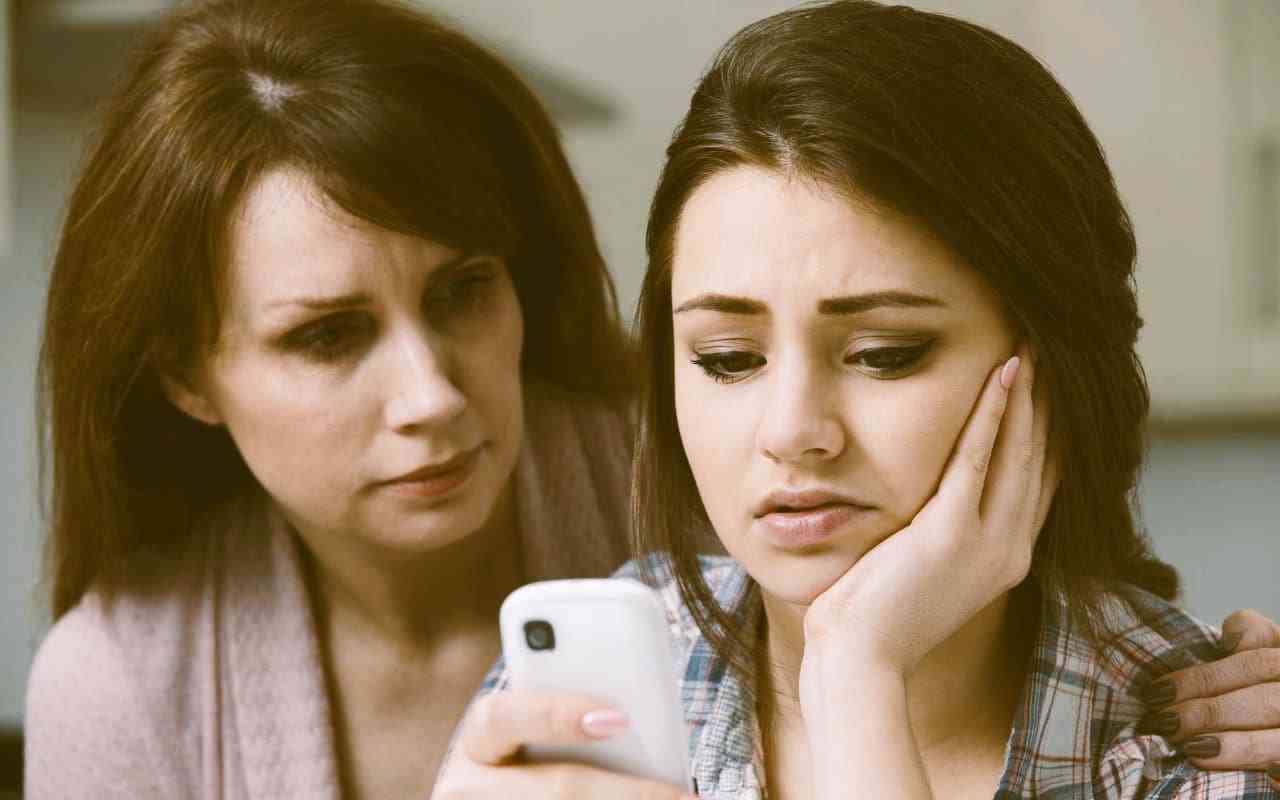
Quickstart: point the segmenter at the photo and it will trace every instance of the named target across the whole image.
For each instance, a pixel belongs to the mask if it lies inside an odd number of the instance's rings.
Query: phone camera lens
[[[524,624],[524,632],[526,641],[530,649],[535,651],[550,650],[554,649],[555,645],[554,629],[549,622],[542,620],[531,620]]]

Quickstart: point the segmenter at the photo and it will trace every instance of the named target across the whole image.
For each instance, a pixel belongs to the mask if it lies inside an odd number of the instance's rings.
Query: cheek
[[[354,480],[353,444],[362,436],[356,425],[366,416],[358,413],[362,400],[348,391],[337,390],[332,381],[308,372],[293,369],[274,360],[246,357],[232,368],[221,371],[218,381],[218,402],[228,430],[250,470],[271,493],[282,497],[335,496],[349,491]]]
[[[676,413],[679,432],[697,487],[713,526],[723,535],[734,530],[733,518],[742,510],[739,493],[743,477],[752,462],[754,447],[753,407],[750,390],[739,385],[723,386],[709,379],[695,366],[677,362],[675,380]]]
[[[966,375],[953,375],[923,379],[902,385],[878,398],[873,410],[859,416],[860,437],[866,458],[874,464],[874,470],[887,493],[886,508],[903,526],[913,518],[934,493],[981,386]]]
[[[703,462],[704,440],[709,434],[703,424],[707,405],[702,399],[702,394],[685,368],[677,362],[674,378],[674,393],[677,429],[684,451],[696,478],[699,473],[699,465]]]
[[[515,446],[520,438],[523,401],[521,367],[524,334],[522,314],[514,290],[508,285],[505,291],[495,298],[495,303],[474,321],[457,341],[456,359],[459,366],[461,388],[485,422],[490,434]]]

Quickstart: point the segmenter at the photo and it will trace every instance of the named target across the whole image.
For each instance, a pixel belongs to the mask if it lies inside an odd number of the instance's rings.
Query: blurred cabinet
[[[1152,387],[1154,416],[1171,420],[1280,416],[1280,103],[1280,4],[1270,0],[1132,0],[1123,2],[1035,0],[1027,44],[1047,64],[1075,98],[1103,144],[1135,224],[1139,245],[1138,285],[1145,326],[1139,347]]]
[[[1237,0],[1227,5],[1239,126],[1233,145],[1234,169],[1241,191],[1234,196],[1239,205],[1232,211],[1241,223],[1236,239],[1242,244],[1237,259],[1242,268],[1233,307],[1240,309],[1241,334],[1259,384],[1261,405],[1280,415],[1280,4],[1272,0]]]

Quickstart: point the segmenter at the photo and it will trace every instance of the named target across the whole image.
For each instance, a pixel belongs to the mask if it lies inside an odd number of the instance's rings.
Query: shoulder
[[[107,606],[93,591],[54,625],[37,651],[28,682],[24,725],[26,738],[26,784],[28,796],[164,797],[172,795],[175,788],[163,767],[161,727],[156,712],[167,704],[166,686],[148,686],[145,659],[157,640],[149,623],[158,621],[120,601]]]
[[[1041,599],[1033,678],[1052,678],[1060,683],[1080,686],[1092,692],[1101,691],[1136,702],[1147,685],[1165,674],[1195,663],[1210,661],[1218,657],[1219,633],[1174,604],[1135,587],[1123,585],[1103,596],[1095,607],[1095,631],[1084,631],[1077,625],[1066,598],[1047,596]],[[1125,710],[1141,712],[1141,704]]]
[[[1264,773],[1210,772],[1198,769],[1167,739],[1137,731],[1146,710],[1141,691],[1164,674],[1218,657],[1218,633],[1177,606],[1134,587],[1122,586],[1104,598],[1099,636],[1091,637],[1073,627],[1064,601],[1045,599],[1033,664],[1011,741],[1010,793],[1002,796],[1023,796],[1022,791],[1083,793],[1102,798],[1276,798]]]
[[[1125,585],[1108,595],[1103,606],[1102,638],[1098,645],[1099,651],[1118,674],[1128,677],[1130,689],[1136,683],[1151,679],[1190,664],[1211,661],[1219,657],[1220,632],[1175,604],[1134,586]]]
[[[27,687],[27,728],[33,728],[38,723],[55,720],[65,711],[78,715],[78,702],[83,694],[84,699],[110,701],[128,692],[130,677],[122,658],[121,649],[112,631],[113,627],[99,597],[91,592],[76,606],[59,619],[42,641],[36,653]]]
[[[1175,604],[1136,587],[1124,586],[1109,597],[1106,634],[1097,647],[1108,672],[1118,678],[1116,687],[1128,699],[1139,696],[1142,689],[1164,675],[1191,665],[1213,661],[1222,656],[1220,631]],[[1103,760],[1110,766],[1142,764],[1144,785],[1134,796],[1156,798],[1212,798],[1216,800],[1280,800],[1280,796],[1263,772],[1201,770],[1189,761],[1182,752],[1162,737],[1140,734],[1126,716],[1122,724],[1112,726],[1113,738],[1107,743]],[[1094,719],[1106,719],[1101,709],[1095,708]]]
[[[180,797],[199,759],[200,730],[211,717],[216,665],[216,614],[219,540],[211,529],[201,526],[177,548],[133,561],[124,588],[108,595],[95,586],[55,623],[38,648],[27,686],[25,722],[28,795],[33,796]]]
[[[173,674],[184,671],[198,638],[209,631],[216,591],[212,565],[206,560],[208,540],[202,535],[199,543],[132,563],[125,587],[108,594],[94,586],[54,624],[39,647],[32,669],[29,698],[38,701],[49,699],[51,709],[59,706],[58,698],[84,694],[107,701],[119,697],[126,688],[140,691],[146,688],[144,680],[157,679],[163,690],[173,689]]]

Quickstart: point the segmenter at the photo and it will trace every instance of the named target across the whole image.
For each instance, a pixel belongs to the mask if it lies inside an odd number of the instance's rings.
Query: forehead
[[[899,216],[850,199],[816,182],[754,167],[738,167],[717,174],[697,189],[685,204],[676,233],[673,260],[672,291],[675,302],[707,292],[751,297],[771,303],[899,289],[914,289],[957,302],[984,293],[981,280],[928,232]]]
[[[395,280],[398,265],[441,262],[455,253],[444,245],[383,229],[349,214],[330,200],[308,176],[295,170],[281,169],[265,173],[250,186],[230,223],[226,283],[231,313],[251,311],[287,296],[302,294],[320,296],[346,293],[378,281]]]
[[[228,295],[245,299],[301,283],[317,290],[360,261],[359,255],[370,246],[369,226],[340,210],[328,200],[309,177],[297,171],[280,169],[268,172],[251,184],[232,218],[228,240]]]

